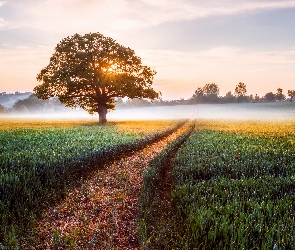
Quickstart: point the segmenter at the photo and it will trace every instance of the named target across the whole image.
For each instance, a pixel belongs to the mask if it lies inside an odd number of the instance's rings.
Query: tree
[[[225,96],[221,97],[220,100],[222,103],[232,103],[236,102],[236,98],[235,97],[230,90],[229,92],[227,92]]]
[[[126,106],[133,107],[140,107],[149,106],[151,105],[151,101],[150,103],[147,99],[142,99],[134,98],[136,99],[131,99],[126,101]]]
[[[199,86],[195,92],[195,95],[198,96],[203,96],[204,94],[203,88],[200,87]]]
[[[203,88],[203,90],[204,94],[208,96],[213,95],[218,96],[219,94],[219,88],[217,84],[213,83],[209,84],[206,84]]]
[[[149,67],[143,66],[139,57],[135,55],[134,51],[117,43],[111,37],[106,37],[99,33],[90,33],[83,36],[78,34],[65,38],[57,45],[48,65],[37,75],[37,80],[43,83],[33,88],[37,97],[46,100],[53,96],[57,96],[61,103],[73,108],[79,106],[91,114],[99,113],[99,123],[105,123],[108,110],[114,109],[115,105],[114,98],[119,97],[140,98],[147,98],[153,100],[159,97],[160,93],[155,92],[151,86],[156,72]]]
[[[266,93],[264,97],[265,101],[270,102],[274,102],[275,100],[275,94],[271,93],[273,92],[268,92],[267,95]]]
[[[238,83],[240,84],[236,85],[235,91],[235,95],[237,99],[237,102],[242,102],[246,100],[246,96],[247,92],[246,85],[244,83],[240,82]]]
[[[280,87],[279,89],[278,87],[277,92],[275,95],[275,99],[279,101],[281,101],[285,100],[286,97],[285,96],[283,93],[283,91]]]
[[[204,95],[203,88],[199,87],[197,89],[190,100],[190,102],[197,103],[201,103],[203,101],[204,97]]]
[[[206,101],[210,103],[215,103],[219,101],[218,94],[219,96],[219,88],[217,84],[213,83],[209,84],[207,84],[203,87],[203,91],[204,95],[205,96],[207,100]]]
[[[39,100],[34,94],[31,94],[28,98],[19,100],[12,106],[13,110],[17,111],[18,112],[26,112],[24,113],[33,112],[38,112],[43,111],[44,108],[48,101]]]
[[[295,97],[295,90],[288,90],[288,95],[290,98],[291,103]]]
[[[189,103],[193,103],[191,102],[198,103],[215,103],[219,101],[219,96],[218,98],[219,92],[219,88],[217,84],[213,83],[209,84],[206,84],[203,88],[199,87],[197,89],[190,100],[189,99]]]
[[[254,102],[259,102],[260,101],[260,97],[256,94],[255,93]]]
[[[225,97],[227,101],[227,102],[234,103],[236,101],[234,96],[231,91],[230,91],[226,93]]]
[[[2,105],[0,103],[0,114],[5,114],[6,112],[6,108]]]
[[[20,104],[22,105],[19,105],[15,107],[13,107],[13,110],[19,113],[23,113],[24,114],[29,113],[29,111],[25,105],[24,104]]]

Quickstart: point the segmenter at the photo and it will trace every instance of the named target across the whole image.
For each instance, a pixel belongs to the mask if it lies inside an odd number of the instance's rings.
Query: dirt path
[[[139,249],[139,243],[137,237],[136,215],[138,196],[139,195],[142,181],[142,174],[148,166],[149,161],[151,160],[171,142],[187,130],[189,123],[186,124],[167,137],[155,143],[151,144],[130,156],[123,158],[105,166],[94,172],[92,176],[78,189],[69,194],[64,201],[57,206],[48,210],[43,216],[43,219],[36,223],[35,236],[30,242],[35,247],[24,247],[31,249]]]

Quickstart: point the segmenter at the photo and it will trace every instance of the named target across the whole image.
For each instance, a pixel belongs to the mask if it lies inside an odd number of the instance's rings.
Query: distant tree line
[[[123,100],[122,98],[116,98],[115,100],[117,108],[143,107],[152,106],[167,106],[180,105],[203,104],[226,103],[234,103],[251,102],[255,103],[266,102],[277,102],[288,101],[290,102],[295,101],[295,90],[288,90],[287,93],[288,98],[283,93],[283,88],[278,88],[276,93],[270,92],[261,97],[257,95],[247,95],[247,88],[245,83],[240,82],[236,85],[234,93],[230,91],[225,94],[225,96],[219,96],[220,90],[217,84],[213,83],[206,84],[202,87],[198,87],[192,97],[186,100],[182,98],[178,100],[171,100],[167,101],[160,99],[151,101],[147,99],[137,99],[139,98]],[[3,91],[0,95],[0,114],[11,113],[29,113],[42,112],[53,113],[59,111],[65,111],[69,110],[56,98],[52,98],[48,100],[44,100],[38,99],[35,95],[30,92],[23,93],[17,92],[13,94],[8,94]],[[10,108],[4,105],[9,102],[15,102]]]
[[[206,84],[203,88],[199,87],[188,101],[190,104],[197,103],[230,103],[253,102],[267,102],[284,101],[288,101],[292,102],[295,97],[295,90],[288,90],[287,94],[289,97],[287,100],[286,97],[283,93],[283,89],[278,88],[276,93],[270,92],[266,93],[264,96],[260,97],[256,94],[255,96],[251,95],[247,95],[247,88],[245,84],[240,82],[236,85],[234,93],[230,92],[232,91],[227,92],[225,96],[219,96],[219,88],[217,84],[213,83]]]
[[[0,92],[0,101],[1,103],[4,102],[8,101],[12,99],[23,98],[21,97],[26,97],[32,94],[32,92],[26,92],[22,93],[17,91],[14,93]]]
[[[30,94],[27,98],[18,100],[17,97],[12,95],[19,95],[17,94],[5,94],[8,96],[6,96],[2,92],[2,97],[5,97],[2,99],[7,100],[9,97],[9,100],[15,100],[14,104],[10,107],[5,107],[4,105],[0,104],[0,110],[0,114],[15,113],[37,113],[44,112],[53,113],[57,111],[67,110],[70,108],[67,108],[63,105],[60,102],[57,98],[53,98],[45,101],[37,98],[34,94],[30,93]],[[0,96],[0,103],[1,103],[1,94]]]
[[[225,94],[225,96],[219,96],[220,90],[217,84],[213,83],[206,84],[204,87],[198,87],[192,97],[186,100],[182,98],[178,100],[165,101],[161,100],[156,100],[152,102],[144,99],[131,99],[124,102],[121,98],[115,100],[118,107],[125,107],[152,106],[175,105],[198,104],[203,104],[226,103],[235,103],[250,102],[254,103],[265,102],[275,102],[288,101],[290,102],[295,101],[295,90],[288,90],[287,94],[289,97],[288,99],[283,93],[283,89],[278,88],[276,93],[270,92],[266,93],[264,96],[252,95],[253,94],[247,95],[247,87],[245,83],[240,82],[236,85],[234,93],[230,91]]]

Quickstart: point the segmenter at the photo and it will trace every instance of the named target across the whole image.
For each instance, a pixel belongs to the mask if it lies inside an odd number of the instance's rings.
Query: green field
[[[46,207],[62,198],[69,188],[77,182],[81,176],[111,160],[138,149],[172,131],[180,125],[183,121],[167,121],[113,122],[106,126],[99,126],[92,122],[87,121],[78,123],[73,121],[67,122],[61,122],[18,120],[3,120],[0,129],[0,243],[7,240],[12,245],[18,233],[22,231],[29,232],[36,216]]]
[[[166,205],[167,211],[156,211],[154,207],[162,203],[154,200],[142,205],[145,210],[156,216],[149,221],[146,213],[142,211],[141,223],[142,243],[146,245],[148,249],[162,249],[166,247],[170,249],[293,249],[295,245],[295,147],[295,122],[234,122],[206,121],[196,121],[196,129],[181,147],[175,157],[172,167],[172,177],[171,204]],[[143,195],[155,196],[158,190],[155,186],[152,190],[145,189]],[[152,179],[151,172],[146,179]]]
[[[295,122],[291,120],[279,121],[257,121],[211,120],[197,119],[192,127],[170,144],[150,162],[150,166],[145,173],[138,205],[138,234],[142,249],[295,249]],[[98,126],[92,121],[60,121],[12,120],[4,118],[0,126],[0,243],[15,246],[19,237],[32,234],[34,222],[47,207],[58,202],[83,178],[87,178],[87,173],[99,168],[109,161],[135,152],[146,145],[158,140],[180,126],[184,121],[131,121],[111,122],[105,126]]]

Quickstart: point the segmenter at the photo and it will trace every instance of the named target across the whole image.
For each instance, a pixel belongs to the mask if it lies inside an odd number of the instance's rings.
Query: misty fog
[[[295,120],[295,103],[234,103],[232,104],[209,104],[187,105],[166,106],[137,108],[116,110],[109,113],[107,118],[110,120],[151,119],[178,119],[182,118],[197,119],[223,119],[246,120]]]
[[[164,106],[143,107],[131,108],[119,108],[106,114],[109,121],[120,120],[142,120],[165,119],[180,119],[184,118],[193,119],[214,119],[247,120],[295,120],[295,103],[286,103],[281,102],[277,103],[242,103],[220,104],[208,104],[186,105]],[[57,119],[61,120],[68,119],[89,119],[94,120],[98,119],[98,115],[91,116],[86,112],[82,110],[74,110],[68,109],[68,111],[59,112],[26,114],[10,115],[8,117],[25,117],[47,119]]]

